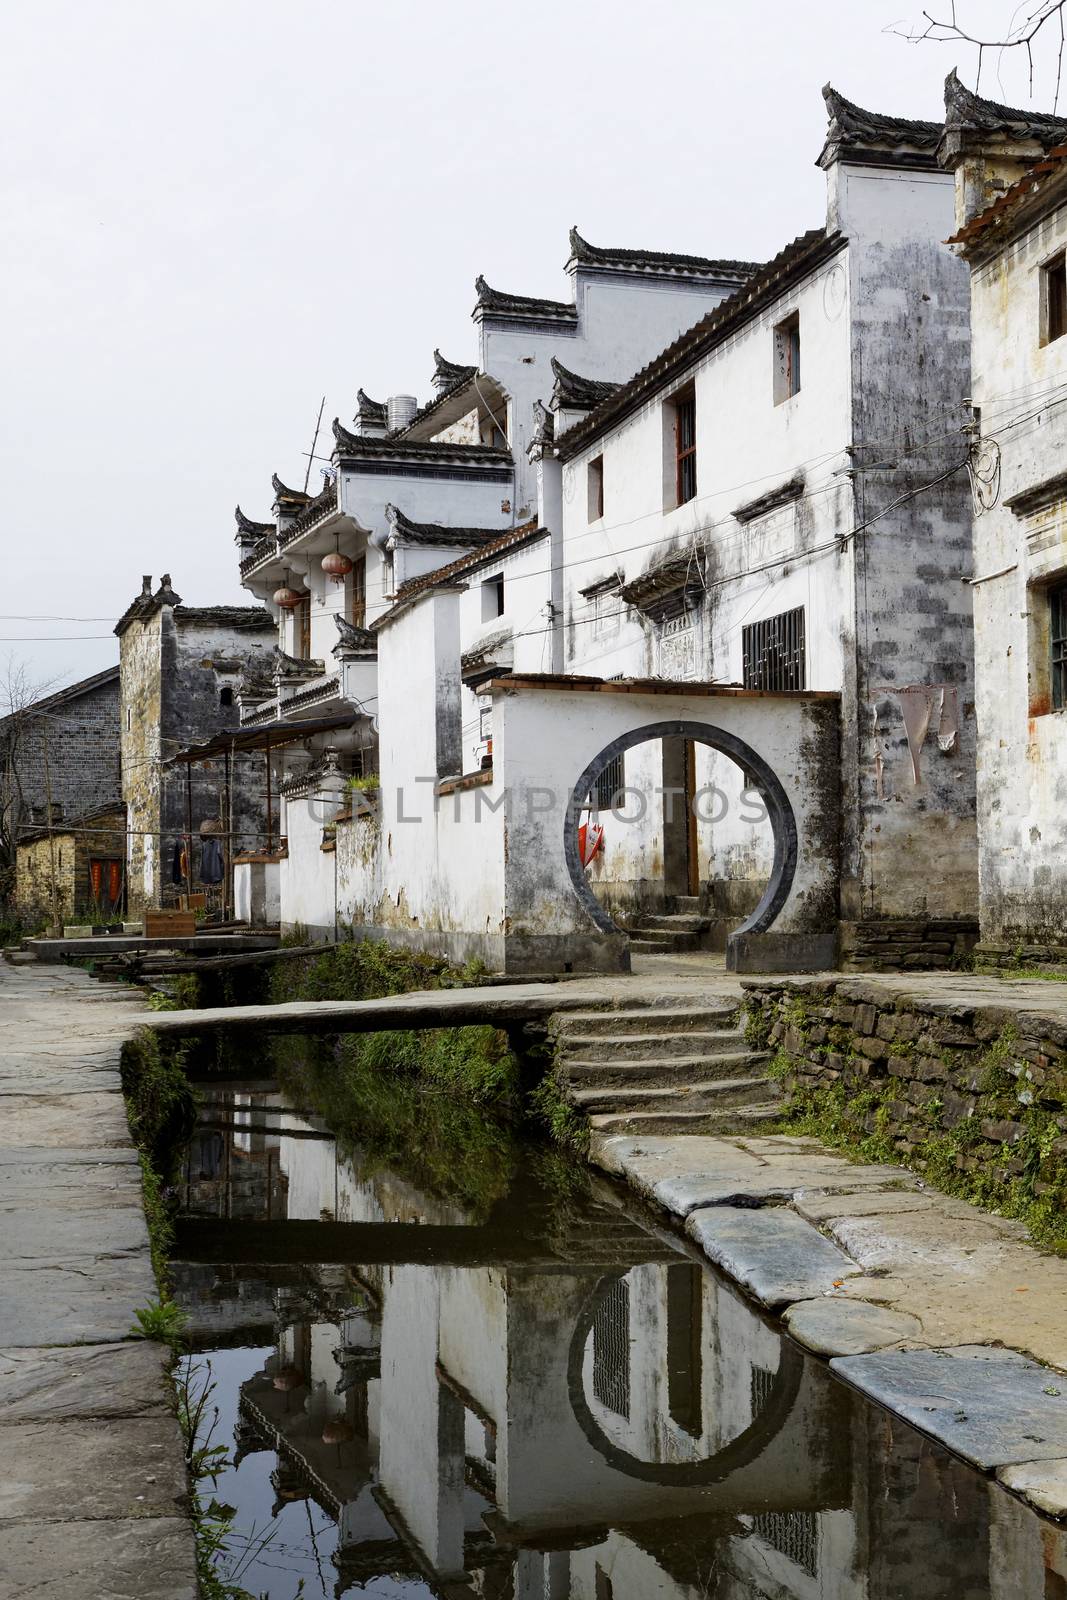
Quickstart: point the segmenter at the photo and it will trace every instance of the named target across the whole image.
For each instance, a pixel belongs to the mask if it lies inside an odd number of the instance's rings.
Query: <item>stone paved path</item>
[[[193,1532],[185,1510],[186,1481],[181,1438],[166,1397],[164,1348],[128,1337],[135,1310],[155,1297],[137,1159],[128,1134],[118,1071],[120,1044],[131,1033],[139,999],[121,986],[103,986],[82,972],[60,967],[14,967],[0,963],[0,1600],[195,1600]]]
[[[591,1159],[674,1216],[716,1265],[768,1308],[783,1315],[792,1335],[846,1380],[1013,1489],[1041,1510],[1067,1516],[1067,1262],[1031,1245],[1022,1226],[926,1188],[916,1176],[899,1167],[855,1164],[812,1139],[785,1136],[628,1138],[593,1135]]]

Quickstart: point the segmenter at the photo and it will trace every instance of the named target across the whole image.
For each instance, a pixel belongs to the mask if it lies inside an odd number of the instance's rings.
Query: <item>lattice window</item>
[[[751,1368],[750,1381],[750,1395],[752,1416],[754,1420],[762,1411],[768,1402],[775,1383],[776,1374],[768,1369],[755,1365]]]
[[[630,1317],[628,1280],[622,1278],[615,1281],[601,1300],[593,1320],[593,1390],[597,1401],[620,1417],[628,1418],[630,1409]]]
[[[742,632],[743,672],[742,680],[744,688],[774,692],[806,689],[805,608],[800,607],[743,627]]]
[[[810,1512],[768,1512],[753,1517],[753,1533],[798,1566],[814,1579],[818,1576],[819,1527],[817,1514]]]

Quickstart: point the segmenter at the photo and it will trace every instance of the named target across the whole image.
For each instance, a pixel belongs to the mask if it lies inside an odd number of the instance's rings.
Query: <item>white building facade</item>
[[[942,161],[955,173],[957,188],[956,248],[971,267],[974,419],[978,471],[971,585],[975,624],[981,930],[984,943],[1036,957],[1063,956],[1067,943],[1067,721],[1067,475],[1063,469],[1067,422],[1061,406],[1067,387],[1067,121],[1001,106],[970,95],[952,75],[948,81]]]
[[[764,266],[593,247],[571,234],[572,299],[554,303],[478,287],[479,365],[464,369],[437,357],[437,396],[420,410],[403,395],[379,406],[363,395],[352,430],[335,423],[331,476],[315,499],[276,485],[273,525],[238,519],[244,585],[278,613],[280,652],[273,678],[242,696],[242,722],[278,746],[284,849],[276,862],[282,923],[329,939],[351,929],[510,971],[625,967],[631,938],[680,916],[694,943],[731,943],[736,965],[831,966],[842,949],[861,965],[948,965],[976,936],[976,881],[970,566],[968,273],[943,242],[953,227],[953,180],[936,162],[942,126],[870,115],[828,90],[827,219]],[[322,565],[343,556],[336,583]]]

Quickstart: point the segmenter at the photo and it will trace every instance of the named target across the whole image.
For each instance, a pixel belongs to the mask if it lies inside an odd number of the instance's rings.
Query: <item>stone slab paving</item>
[[[14,967],[0,961],[0,1586],[0,1600],[31,1594],[45,1600],[195,1600],[195,1563],[182,1444],[165,1385],[165,1352],[129,1336],[136,1310],[155,1296],[137,1158],[128,1134],[118,1072],[121,1044],[134,1030],[140,999],[119,986],[103,986],[76,969]]]
[[[792,1336],[866,1393],[984,1470],[996,1470],[1003,1483],[1043,1512],[1067,1517],[1067,1261],[1033,1247],[1023,1226],[942,1195],[903,1168],[854,1164],[814,1139],[792,1136],[643,1138],[593,1135],[590,1159],[676,1218],[719,1267],[765,1305],[780,1310]],[[965,1003],[953,990],[951,1005]]]

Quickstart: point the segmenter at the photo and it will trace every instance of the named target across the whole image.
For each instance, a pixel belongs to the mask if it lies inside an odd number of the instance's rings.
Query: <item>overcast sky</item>
[[[428,394],[434,345],[453,361],[474,360],[473,280],[480,271],[497,288],[564,298],[568,226],[595,242],[763,260],[824,216],[824,177],[814,166],[826,124],[820,88],[827,80],[861,105],[906,116],[939,117],[944,74],[954,63],[974,83],[974,53],[952,46],[912,46],[882,30],[918,16],[920,0],[769,0],[741,5],[710,0],[545,0],[524,4],[374,0],[185,0],[177,7],[126,0],[7,3],[0,78],[3,205],[2,464],[3,572],[0,659],[12,651],[40,680],[72,681],[118,658],[110,628],[148,573],[167,572],[188,604],[249,601],[237,584],[232,507],[268,519],[271,471],[299,486],[321,395],[326,417],[352,418],[356,392]],[[985,93],[1029,104],[1021,63],[1011,59],[982,82]],[[1000,0],[961,0],[960,13],[981,23],[1010,11]],[[1051,104],[1047,73],[1033,103]]]

